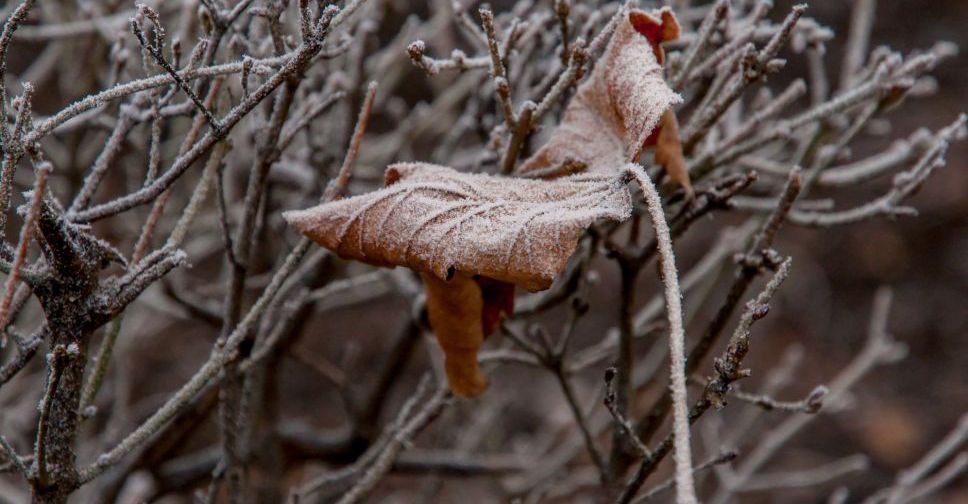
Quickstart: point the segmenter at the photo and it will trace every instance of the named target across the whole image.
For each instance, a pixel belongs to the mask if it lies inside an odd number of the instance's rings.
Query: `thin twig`
[[[847,90],[857,81],[859,71],[864,64],[867,56],[871,33],[874,23],[877,0],[853,0],[850,25],[840,76],[840,90]]]
[[[662,280],[664,284],[670,334],[670,367],[675,439],[676,486],[678,504],[689,504],[697,502],[692,474],[692,467],[689,434],[689,418],[685,369],[684,328],[682,318],[681,297],[672,244],[660,197],[651,181],[639,166],[629,165],[628,170],[643,192],[658,241],[658,247]]]
[[[726,451],[698,465],[694,469],[693,473],[698,473],[714,467],[715,466],[731,462],[737,458],[738,453],[734,451]],[[675,481],[673,477],[666,481],[657,485],[633,501],[633,504],[640,504],[654,498],[664,492],[674,487]]]
[[[47,450],[51,411],[55,395],[61,379],[67,359],[68,349],[62,345],[54,346],[48,357],[49,363],[49,372],[47,378],[46,390],[41,400],[39,407],[40,414],[38,420],[38,427],[35,448],[35,463],[38,483],[42,487],[48,484]]]
[[[822,406],[822,399],[828,392],[827,387],[819,386],[812,391],[807,397],[799,401],[779,401],[769,396],[746,393],[738,390],[732,392],[731,396],[743,401],[753,404],[767,411],[777,410],[791,412],[796,412],[814,414],[818,412]]]
[[[761,294],[755,300],[751,300],[738,325],[724,354],[716,363],[717,375],[704,392],[703,396],[694,405],[688,415],[688,422],[692,423],[712,407],[723,404],[722,399],[733,381],[746,375],[740,366],[742,361],[749,349],[750,330],[754,322],[766,315],[772,295],[789,273],[790,260],[788,258],[781,266]],[[643,459],[616,502],[622,504],[630,503],[637,492],[663,459],[671,451],[676,432],[672,431],[652,451],[652,456]]]
[[[7,124],[7,110],[6,85],[7,55],[14,35],[28,15],[35,4],[37,0],[24,0],[11,14],[4,24],[0,39],[0,132],[3,150],[10,151],[12,147],[10,135]],[[6,208],[0,208],[1,212],[5,213]]]
[[[719,0],[711,8],[699,27],[696,39],[690,45],[675,76],[670,79],[670,87],[677,90],[681,89],[687,78],[690,74],[693,66],[698,56],[705,48],[714,32],[715,28],[719,25],[729,12],[729,0]]]
[[[367,92],[356,123],[346,155],[335,178],[327,185],[324,195],[324,200],[332,200],[341,197],[349,182],[354,163],[359,153],[360,146],[365,133],[374,102],[377,86],[376,82],[371,82],[367,88]]]
[[[24,458],[18,455],[16,451],[3,436],[0,436],[0,449],[2,449],[3,454],[9,463],[21,473],[25,478],[29,478],[31,473],[28,467],[26,466]]]
[[[47,179],[52,170],[50,163],[44,162],[36,168],[36,177],[29,204],[16,249],[13,265],[5,284],[3,296],[0,300],[0,330],[7,327],[9,321],[11,304],[25,264],[27,252],[40,211],[40,207],[46,191]],[[0,340],[5,342],[6,334],[4,331],[0,336]],[[0,343],[0,347],[5,345]]]
[[[605,395],[604,404],[615,421],[619,426],[623,435],[628,438],[641,457],[646,458],[651,456],[651,452],[644,444],[635,432],[631,423],[619,409],[616,404],[616,392],[614,386],[614,380],[616,372],[615,368],[608,368],[605,373],[606,394]]]
[[[892,339],[887,330],[887,326],[892,295],[890,290],[883,288],[876,293],[866,343],[864,347],[851,363],[829,382],[829,393],[826,399],[827,404],[835,405],[841,401],[850,388],[875,366],[898,361],[906,355],[906,347]],[[771,458],[784,444],[804,427],[817,417],[816,415],[797,415],[791,417],[761,437],[756,445],[736,469],[728,487],[722,488],[708,501],[717,504],[723,504],[729,501],[733,493],[737,490]]]
[[[508,80],[504,61],[499,49],[494,25],[493,12],[488,8],[482,7],[479,11],[486,38],[491,60],[491,76],[494,82],[499,101],[500,109],[506,126],[509,131],[514,131],[517,120],[514,115],[510,97],[510,85]]]
[[[170,76],[201,112],[215,132],[221,135],[221,127],[219,122],[192,89],[181,77],[178,73],[168,62],[160,52],[160,47],[148,42],[145,38],[141,25],[133,18],[130,24],[132,31],[138,39],[141,45]],[[149,8],[144,5],[143,8]]]
[[[312,62],[313,56],[321,50],[324,38],[344,12],[360,5],[366,0],[356,0],[338,14],[334,14],[332,9],[327,9],[328,15],[322,17],[317,28],[316,36],[300,47],[284,65],[248,97],[226,114],[219,122],[221,128],[208,133],[184,155],[175,160],[171,168],[150,184],[138,191],[75,214],[73,220],[77,222],[89,222],[117,214],[134,207],[142,205],[154,200],[181,176],[193,163],[219,141],[240,121],[279,86],[292,76],[301,73]]]

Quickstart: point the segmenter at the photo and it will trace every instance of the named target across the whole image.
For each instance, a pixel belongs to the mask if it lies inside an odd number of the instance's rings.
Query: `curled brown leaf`
[[[618,26],[603,55],[586,81],[580,85],[567,107],[562,121],[545,144],[519,168],[519,173],[525,175],[552,170],[567,163],[581,163],[591,172],[616,173],[629,162],[638,161],[644,147],[653,143],[657,128],[669,121],[663,118],[671,114],[671,107],[682,99],[664,82],[662,62],[665,56],[659,43],[679,37],[679,27],[674,15],[667,9],[660,10],[657,17],[633,8]],[[670,140],[673,133],[678,141],[678,134],[670,130],[665,137]]]

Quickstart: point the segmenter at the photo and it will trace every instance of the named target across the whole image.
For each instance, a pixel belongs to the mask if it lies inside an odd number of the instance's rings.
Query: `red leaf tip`
[[[653,11],[651,14],[641,10],[633,9],[629,11],[629,21],[637,32],[648,39],[660,64],[664,63],[664,52],[661,47],[661,43],[678,39],[680,35],[680,26],[673,12],[666,6],[657,11]]]

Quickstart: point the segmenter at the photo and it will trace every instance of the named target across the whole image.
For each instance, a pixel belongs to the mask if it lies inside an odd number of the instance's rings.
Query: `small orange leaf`
[[[488,382],[478,364],[477,355],[485,336],[481,320],[484,304],[481,290],[473,279],[463,274],[457,274],[447,283],[433,274],[423,273],[422,277],[425,285],[427,297],[427,310],[430,321],[445,357],[445,370],[449,386],[454,393],[461,396],[470,397],[478,395],[487,389]]]
[[[680,139],[677,118],[671,109],[666,111],[660,123],[659,129],[655,144],[655,152],[654,157],[656,164],[662,166],[672,181],[680,185],[685,190],[688,197],[692,198],[694,193],[691,184],[688,171],[683,154]]]

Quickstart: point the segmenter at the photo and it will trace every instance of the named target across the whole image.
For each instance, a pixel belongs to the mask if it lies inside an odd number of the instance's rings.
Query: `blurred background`
[[[897,472],[915,463],[968,412],[968,142],[956,142],[948,153],[946,166],[933,175],[909,204],[920,211],[918,218],[876,219],[845,227],[817,230],[788,226],[780,233],[775,249],[794,258],[793,273],[774,299],[769,316],[755,326],[753,350],[745,362],[754,372],[743,389],[755,390],[778,361],[799,361],[783,397],[799,399],[840,372],[863,347],[876,289],[889,285],[895,295],[887,328],[910,349],[909,357],[899,363],[875,368],[852,392],[849,408],[824,414],[796,436],[768,466],[769,471],[799,470],[857,454],[869,456],[870,468],[805,490],[741,493],[738,502],[825,502],[838,486],[848,487],[854,497],[867,495],[891,484]],[[287,350],[274,361],[272,418],[284,426],[279,450],[266,454],[254,476],[257,484],[287,488],[352,463],[381,428],[392,420],[425,371],[440,359],[431,337],[410,324],[414,293],[387,288],[360,303],[343,297],[302,317]],[[186,308],[171,300],[170,288],[147,292],[126,317],[125,327],[134,328],[119,341],[117,365],[112,368],[99,407],[117,413],[90,426],[98,442],[81,450],[84,459],[125,436],[135,422],[154,411],[205,359],[218,331],[185,315]],[[503,366],[490,373],[491,389],[480,398],[456,401],[414,443],[419,448],[473,446],[476,452],[529,455],[564,442],[556,429],[566,429],[573,420],[555,380],[546,371],[523,366]],[[887,45],[906,54],[948,39],[964,51],[934,70],[938,93],[910,99],[850,146],[853,160],[878,152],[920,128],[940,129],[968,108],[968,2],[961,0],[879,0],[870,45]],[[498,500],[501,476],[409,471],[404,463],[381,484],[372,502],[489,502]],[[398,97],[375,111],[351,193],[371,190],[383,169],[366,152],[388,148],[379,135],[399,127],[397,118],[443,87],[407,61],[399,86],[378,91]],[[217,434],[216,422],[203,417],[152,474],[175,490],[151,497],[156,502],[189,502],[192,491],[204,487],[213,464],[210,447]],[[601,340],[616,323],[619,273],[613,262],[598,258],[593,266],[599,277],[588,296],[591,309],[576,330],[574,345],[582,348]],[[0,390],[0,424],[4,433],[30,439],[44,368],[38,358],[11,385]],[[385,16],[381,17],[370,46],[399,45],[398,57],[406,61],[406,41],[394,38],[409,14],[427,18],[438,1],[384,0]],[[850,18],[849,2],[813,0],[807,14],[833,29],[838,36],[827,44],[829,72],[835,82]],[[683,271],[708,252],[716,231],[746,218],[723,212],[702,220],[676,246]],[[172,282],[213,304],[220,300],[219,266],[223,258],[216,253],[196,262]],[[99,85],[64,71],[55,78],[74,81],[78,92],[65,94],[63,81],[41,84],[33,109],[41,115],[53,112]],[[263,276],[253,275],[253,286],[263,286],[272,265],[297,238],[274,217],[264,244],[270,251],[260,262]],[[105,137],[107,130],[89,138],[78,134],[69,148],[79,161],[54,183],[64,192],[77,184],[98,146],[89,139]],[[713,302],[691,307],[689,337],[700,333],[724,296],[732,269],[724,269],[711,289]],[[746,404],[700,422],[700,445],[715,444],[716,427],[748,415]],[[14,47],[9,63],[13,75],[30,66],[46,43],[28,41]],[[81,37],[60,57],[104,59],[108,43]],[[837,199],[842,208],[872,200],[891,184],[887,177]],[[604,364],[584,371],[575,390],[589,405],[600,389]],[[334,259],[321,268],[321,278],[340,278],[369,273],[372,267]],[[968,503],[968,477],[963,476],[931,498],[933,503]],[[389,155],[395,160],[430,160],[436,144],[425,138]],[[231,166],[249,163],[242,153],[228,157],[229,194],[240,198],[246,178]],[[109,239],[128,235],[141,224],[117,219],[97,226],[98,234]],[[790,57],[790,66],[769,84],[776,90],[807,71],[802,57]],[[640,278],[640,307],[662,289],[651,267]],[[636,397],[631,410],[641,415],[663,389],[661,379]],[[119,503],[125,495],[151,495],[137,472],[120,492]],[[354,118],[362,97],[358,92],[335,110],[344,118]],[[367,416],[364,432],[342,432],[348,417]],[[795,2],[777,0],[769,16],[778,23]],[[568,313],[560,308],[537,319],[558,328]],[[268,203],[292,209],[304,202],[281,193]],[[343,145],[335,146],[318,160],[322,164],[341,156]],[[108,180],[117,189],[140,183],[120,176]],[[567,495],[551,496],[549,502],[587,502]],[[500,13],[516,2],[494,0],[490,4]],[[766,428],[781,422],[783,415],[758,419]],[[670,474],[667,462],[653,482],[660,482]],[[41,2],[40,9],[56,9],[63,2]],[[496,334],[487,343],[493,349],[503,342]],[[639,349],[644,355],[653,341],[644,340]],[[437,47],[436,55],[447,55],[449,47]],[[213,238],[196,249],[211,250]],[[345,119],[334,130],[347,130]]]

